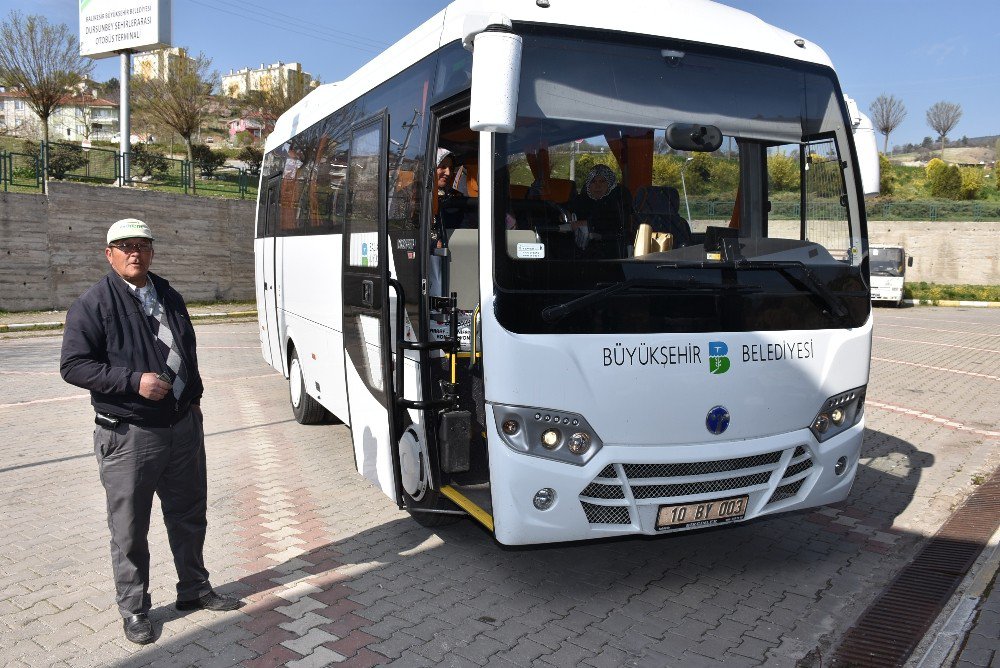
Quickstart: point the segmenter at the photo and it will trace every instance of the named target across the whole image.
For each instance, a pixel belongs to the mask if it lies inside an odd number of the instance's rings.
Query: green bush
[[[131,146],[130,163],[134,177],[137,171],[139,176],[146,177],[150,177],[163,174],[168,171],[168,163],[162,152],[155,148],[145,144],[139,143]]]
[[[895,189],[897,178],[892,164],[885,155],[879,154],[880,176],[880,195],[887,196],[892,195]]]
[[[962,176],[958,166],[952,165],[935,171],[930,180],[930,185],[931,195],[935,197],[958,200],[962,198]]]
[[[212,177],[217,169],[225,163],[226,156],[220,152],[213,151],[211,148],[204,144],[192,144],[191,149],[192,157],[194,165],[198,168],[201,176],[208,178]]]
[[[937,179],[941,171],[947,168],[947,164],[939,158],[932,158],[925,167],[926,182],[931,183]]]
[[[247,171],[252,175],[259,175],[263,157],[263,153],[261,149],[253,146],[244,146],[236,157],[245,163]]]
[[[681,185],[680,173],[682,162],[675,157],[664,155],[654,155],[652,165],[652,184],[660,186],[670,186],[680,189]]]
[[[794,156],[781,154],[769,155],[767,161],[770,180],[771,191],[793,191],[799,189],[799,160]]]
[[[961,181],[961,199],[970,200],[978,198],[983,188],[985,181],[983,169],[975,167],[960,167]]]
[[[88,160],[87,155],[80,146],[60,143],[56,144],[49,142],[47,156],[48,177],[62,180],[69,173],[87,164]],[[37,153],[39,145],[34,142],[24,142],[28,153]]]

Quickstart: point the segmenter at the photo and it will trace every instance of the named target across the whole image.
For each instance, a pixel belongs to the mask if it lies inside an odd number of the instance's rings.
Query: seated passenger
[[[572,198],[567,207],[576,217],[576,221],[570,224],[579,253],[588,256],[610,258],[624,257],[624,247],[634,235],[632,223],[632,198],[627,189],[618,183],[615,173],[607,165],[597,164],[588,174],[583,191]]]

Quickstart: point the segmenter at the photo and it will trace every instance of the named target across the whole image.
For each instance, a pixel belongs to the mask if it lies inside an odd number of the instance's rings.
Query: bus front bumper
[[[583,467],[519,453],[506,447],[493,429],[489,435],[493,512],[496,539],[508,545],[569,541],[634,534],[656,535],[748,520],[763,515],[835,503],[847,497],[855,477],[864,429],[863,418],[857,425],[819,444],[808,429],[755,439],[692,445],[635,446],[607,444]],[[555,499],[551,506],[540,511],[533,502],[540,490],[553,490]],[[735,512],[721,518],[711,516],[722,503]],[[670,523],[680,514],[687,514],[687,522]]]

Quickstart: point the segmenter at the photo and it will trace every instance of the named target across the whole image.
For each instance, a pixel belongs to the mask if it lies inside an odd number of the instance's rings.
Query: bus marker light
[[[576,432],[568,440],[568,448],[573,454],[580,455],[586,453],[590,446],[591,436],[584,432]]]
[[[517,434],[520,430],[520,425],[516,420],[512,419],[508,419],[503,422],[502,427],[504,433],[508,435],[513,435]]]
[[[559,446],[561,439],[561,433],[556,429],[548,429],[542,433],[541,438],[542,445],[549,450],[553,450]]]
[[[548,488],[542,488],[535,493],[533,500],[533,504],[536,509],[544,511],[552,507],[555,501],[556,495],[555,490]]]
[[[821,434],[825,433],[829,427],[830,419],[824,414],[820,414],[822,415],[818,416],[813,426],[814,429]]]

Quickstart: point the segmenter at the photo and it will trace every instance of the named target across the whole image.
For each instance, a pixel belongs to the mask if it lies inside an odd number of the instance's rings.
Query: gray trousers
[[[204,565],[203,550],[206,531],[207,480],[203,425],[200,417],[192,410],[173,427],[147,428],[121,423],[114,429],[97,426],[94,432],[95,453],[99,464],[101,481],[106,491],[112,562],[119,610],[123,617],[148,612],[151,606],[149,593],[149,553],[147,537],[154,493],[159,497],[178,579],[177,596],[179,600],[195,599],[211,590],[209,574]]]

